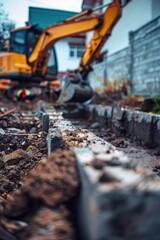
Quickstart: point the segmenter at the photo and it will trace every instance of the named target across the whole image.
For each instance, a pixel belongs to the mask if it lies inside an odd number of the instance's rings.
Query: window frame
[[[69,58],[72,59],[80,59],[83,55],[85,50],[85,46],[83,45],[69,44]]]

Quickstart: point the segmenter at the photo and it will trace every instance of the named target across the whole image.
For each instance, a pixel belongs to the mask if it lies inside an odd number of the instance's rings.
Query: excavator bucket
[[[61,93],[58,100],[57,101],[58,104],[66,103],[71,102],[77,102],[82,103],[87,101],[91,99],[93,94],[93,90],[92,89],[87,83],[83,81],[75,82],[72,81],[68,78],[66,78],[65,81],[62,82],[61,91]]]

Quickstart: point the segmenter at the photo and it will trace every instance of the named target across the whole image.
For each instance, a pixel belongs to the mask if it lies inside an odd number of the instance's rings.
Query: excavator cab
[[[50,81],[54,79],[57,74],[57,60],[55,50],[53,46],[48,52],[50,56],[48,63],[47,70],[45,76],[41,74],[41,72],[35,74],[33,74],[32,67],[28,60],[32,53],[38,41],[43,30],[39,28],[36,26],[27,26],[22,28],[12,30],[10,38],[9,46],[9,50],[8,52],[1,55],[0,56],[0,79],[4,78],[9,79],[13,81],[24,82],[24,83],[33,82],[40,82],[44,80]]]
[[[42,31],[40,29],[33,27],[29,28],[25,27],[23,28],[18,30],[14,30],[11,32],[10,41],[9,52],[13,52],[21,54],[25,54],[26,56],[27,61],[33,51],[34,48],[39,38]]]
[[[43,30],[39,30],[36,26],[28,26],[21,28],[12,31],[9,52],[2,55],[0,55],[0,78],[8,78],[8,79],[26,83],[29,82],[40,82],[44,80],[50,81],[57,79],[57,64],[55,51],[52,45],[61,39],[85,32],[94,31],[93,35],[87,46],[83,55],[81,61],[77,70],[73,72],[73,77],[67,74],[61,93],[60,102],[63,102],[63,98],[65,102],[74,101],[86,101],[90,99],[93,92],[87,81],[87,77],[92,67],[92,65],[106,41],[111,34],[113,28],[121,16],[122,14],[122,7],[126,5],[131,0],[112,0],[112,3],[105,5],[99,6],[91,10],[86,10],[68,19],[61,23],[58,23]],[[100,9],[106,7],[105,10],[102,14],[93,13]]]

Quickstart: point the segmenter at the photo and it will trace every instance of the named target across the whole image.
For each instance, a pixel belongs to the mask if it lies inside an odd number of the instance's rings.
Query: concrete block
[[[136,139],[136,140],[146,144],[152,144],[152,139],[153,135],[152,128],[152,122],[153,114],[150,114],[137,111],[126,111],[126,135],[130,137]]]
[[[112,117],[113,112],[113,108],[111,107],[107,107],[106,112],[106,125],[109,127],[111,127]]]
[[[149,172],[142,169],[133,169],[125,156],[120,152],[115,151],[101,154],[95,153],[89,149],[86,148],[82,149],[74,149],[77,159],[81,184],[79,204],[79,214],[81,238],[84,240],[112,240],[117,239],[130,240],[141,240],[143,239],[148,240],[152,239],[155,240],[160,238],[160,221],[159,217],[160,213],[159,205],[160,197],[160,180],[155,177]],[[97,167],[97,161],[99,161],[99,166]]]
[[[97,123],[98,121],[101,125],[102,126],[106,125],[106,109],[108,108],[100,105],[96,107],[95,108],[95,118],[94,118]]]
[[[86,105],[86,115],[90,118],[88,119],[93,119],[94,121],[95,113],[95,105],[93,104],[88,104],[90,105]]]
[[[125,115],[126,110],[122,107],[118,105],[114,107],[113,106],[113,111],[111,123],[111,126],[114,132],[115,131],[118,133],[116,134],[120,134],[126,130],[126,126]]]
[[[152,144],[152,135],[151,137],[152,131],[151,133],[152,127],[152,119],[153,115],[152,114],[144,113],[136,111],[133,114],[133,122],[134,120],[133,127],[133,133],[137,140],[138,140],[145,143],[146,144]]]
[[[43,113],[42,120],[42,130],[46,132],[48,132],[49,126],[49,115],[45,113],[44,115]]]
[[[63,148],[65,147],[65,143],[63,139],[63,132],[67,131],[68,132],[72,132],[76,131],[76,129],[73,125],[72,126],[70,121],[62,119],[55,119],[51,117],[50,116],[49,125],[49,129],[47,137],[48,152],[48,156],[50,154],[58,148]]]
[[[63,144],[62,137],[61,138],[61,133],[55,129],[50,129],[48,133],[47,140],[48,151],[48,155],[49,155],[57,149],[60,148],[62,148]]]
[[[160,116],[156,115],[153,116],[152,131],[152,141],[153,145],[158,146],[160,146]]]

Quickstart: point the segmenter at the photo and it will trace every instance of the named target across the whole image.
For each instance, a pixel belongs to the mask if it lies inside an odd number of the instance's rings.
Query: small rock
[[[3,135],[5,134],[5,132],[1,127],[0,129],[0,134]]]
[[[36,146],[31,145],[25,150],[29,153],[37,153],[39,151],[38,148],[34,147]]]
[[[97,122],[96,122],[92,124],[91,127],[93,129],[99,128],[100,126],[101,125]]]
[[[15,128],[8,128],[8,131],[14,134],[17,133],[18,133],[22,130]]]
[[[18,163],[19,161],[23,159],[28,157],[27,153],[23,150],[21,149],[19,149],[9,154],[4,156],[4,161],[8,164],[10,165]]]
[[[1,159],[0,161],[0,168],[3,168],[4,167],[4,163]]]
[[[21,134],[19,133],[23,134],[26,133],[26,132],[27,131],[16,128],[8,128],[8,131],[13,134]]]
[[[29,134],[28,136],[28,140],[31,141],[33,141],[35,139],[35,135],[33,135]]]
[[[37,131],[38,130],[34,127],[32,127],[30,131],[31,134],[35,134]]]

